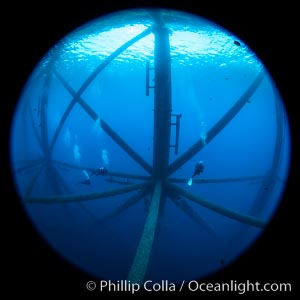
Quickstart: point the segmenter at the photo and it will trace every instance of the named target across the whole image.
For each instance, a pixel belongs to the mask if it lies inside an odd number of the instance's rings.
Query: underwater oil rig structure
[[[111,216],[120,214],[149,194],[151,198],[148,213],[132,265],[128,273],[128,280],[139,283],[143,282],[148,266],[158,222],[163,204],[168,197],[189,216],[195,218],[192,209],[189,205],[189,200],[227,218],[255,227],[264,228],[266,221],[255,217],[255,209],[253,205],[253,215],[242,214],[237,211],[224,207],[187,190],[178,185],[178,183],[187,183],[187,178],[175,178],[172,174],[196,155],[220,133],[227,125],[244,107],[260,85],[264,78],[264,69],[259,73],[255,79],[244,92],[218,121],[207,130],[205,138],[201,137],[184,152],[180,154],[179,145],[181,114],[172,114],[172,100],[171,59],[170,54],[169,31],[164,22],[163,16],[158,12],[152,12],[153,26],[148,28],[125,43],[111,54],[94,70],[77,91],[73,89],[70,85],[54,66],[55,54],[49,62],[47,72],[44,77],[43,92],[41,96],[40,132],[36,129],[33,120],[32,125],[42,152],[42,158],[34,161],[28,161],[15,169],[13,173],[17,174],[29,169],[36,169],[35,174],[30,181],[23,196],[25,205],[44,204],[50,205],[55,204],[88,201],[123,195],[135,191],[135,194],[118,207]],[[99,73],[126,49],[152,32],[154,36],[154,66],[146,65],[146,96],[152,89],[154,94],[153,121],[153,158],[151,165],[125,141],[105,120],[105,116],[99,116],[84,99],[83,94]],[[54,159],[52,154],[56,142],[69,115],[76,103],[94,122],[98,122],[103,131],[132,159],[147,172],[147,176],[116,171],[109,171],[105,175],[108,181],[126,183],[119,187],[102,191],[84,194],[69,194],[63,180],[56,170],[57,165],[77,169],[82,169],[82,167]],[[263,186],[267,186],[271,190],[273,180],[276,175],[282,150],[283,126],[283,118],[281,108],[276,104],[276,112],[277,132],[273,157],[272,169],[261,175],[235,178],[208,179],[202,178],[192,180],[194,184],[205,184],[215,182],[249,181],[258,179],[264,182]],[[47,119],[47,111],[48,95],[54,77],[59,81],[72,98],[62,116],[51,141],[48,136]],[[58,193],[45,197],[33,196],[31,192],[42,169],[49,175],[49,182]],[[171,164],[169,159],[170,153],[173,149],[177,157]],[[171,129],[175,129],[175,141],[171,141]],[[153,72],[154,83],[150,84],[150,72]],[[97,170],[86,166],[86,170],[92,172]],[[176,201],[177,197],[185,198],[185,201]]]

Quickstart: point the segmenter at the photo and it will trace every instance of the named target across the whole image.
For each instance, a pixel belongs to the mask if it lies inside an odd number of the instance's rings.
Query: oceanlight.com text
[[[245,282],[240,282],[236,280],[232,280],[228,282],[216,283],[200,283],[196,281],[192,281],[188,282],[188,290],[192,291],[211,292],[236,292],[239,294],[243,294],[247,292],[292,292],[292,287],[291,283],[278,283],[274,282],[272,283],[268,283],[252,282],[248,280]]]
[[[112,292],[128,292],[133,294],[142,290],[148,292],[180,292],[185,291],[205,293],[214,292],[234,292],[240,294],[244,294],[250,292],[265,292],[269,293],[280,292],[292,292],[292,287],[291,283],[286,283],[278,282],[268,283],[252,282],[248,280],[244,282],[240,282],[236,280],[232,280],[225,282],[214,282],[216,283],[199,282],[194,280],[188,281],[183,281],[179,284],[176,284],[167,280],[163,280],[160,282],[153,282],[152,280],[148,280],[141,284],[132,282],[128,280],[119,280],[115,282],[108,280],[102,280],[98,282],[92,281],[86,282],[86,289],[90,291],[95,291],[97,290],[101,292],[105,291]]]

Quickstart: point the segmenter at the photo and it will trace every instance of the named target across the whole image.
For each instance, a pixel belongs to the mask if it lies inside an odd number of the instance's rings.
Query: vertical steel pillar
[[[172,109],[171,94],[171,64],[170,53],[169,34],[169,30],[163,26],[163,22],[161,20],[157,20],[156,27],[153,31],[155,38],[155,46],[154,50],[155,62],[155,80],[154,103],[154,117],[153,150],[153,174],[155,179],[162,180],[166,178],[168,172],[170,139],[171,127],[171,113]]]

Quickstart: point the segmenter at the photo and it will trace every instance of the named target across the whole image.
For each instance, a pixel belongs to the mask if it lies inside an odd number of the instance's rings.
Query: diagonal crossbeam
[[[227,125],[238,113],[244,106],[254,93],[259,86],[264,76],[263,70],[256,78],[254,81],[245,92],[231,108],[225,113],[221,119],[214,124],[208,131],[205,140],[201,138],[179,157],[169,166],[168,173],[169,175],[173,173],[188,161],[200,151],[206,145],[224,129]]]
[[[206,200],[191,193],[173,184],[169,183],[168,184],[168,188],[172,191],[174,191],[180,195],[193,201],[215,212],[224,216],[240,222],[248,225],[260,228],[262,228],[266,225],[265,222],[255,217],[247,215],[241,214],[233,210],[231,210],[219,205]]]
[[[203,229],[204,230],[211,235],[217,237],[217,234],[213,228],[198,214],[197,213],[184,199],[178,199],[175,194],[174,197],[172,195],[170,198],[175,205],[184,213],[191,219],[196,223],[202,227]]]
[[[34,174],[29,182],[29,183],[26,189],[24,195],[25,193],[25,197],[28,197],[31,193],[33,189],[35,184],[44,168],[45,168],[45,164],[40,164],[38,168],[36,169],[36,173]]]
[[[120,215],[133,206],[149,193],[149,188],[147,188],[145,189],[140,191],[135,194],[124,202],[111,212],[108,214],[99,219],[99,221],[103,222],[118,216]]]
[[[46,159],[50,159],[51,153],[49,146],[48,131],[47,112],[49,96],[49,92],[52,81],[52,75],[50,71],[52,71],[52,63],[50,63],[50,66],[46,75],[43,88],[42,94],[40,99],[41,103],[40,121],[41,139],[41,145],[43,153]]]
[[[99,117],[95,111],[80,97],[77,97],[77,102],[93,120],[93,121],[98,122],[101,127],[110,137],[113,140],[136,162],[145,170],[149,173],[151,174],[152,172],[152,167],[135,151],[125,142],[125,140],[120,137],[105,121]],[[76,94],[75,92],[66,81],[62,81],[63,84],[69,92],[73,95],[75,100]],[[64,114],[63,118],[67,115],[65,114]]]
[[[119,55],[129,47],[152,32],[152,27],[150,27],[145,30],[128,41],[121,46],[106,58],[104,62],[97,68],[94,71],[83,84],[79,90],[76,96],[80,96],[101,71],[111,62]]]
[[[42,158],[39,159],[28,161],[27,162],[24,166],[19,167],[13,170],[13,173],[19,173],[30,170],[30,169],[38,167],[43,163],[44,163],[44,159]]]
[[[47,184],[51,186],[53,191],[55,195],[61,195],[65,194],[67,186],[64,181],[59,174],[55,168],[55,166],[50,162],[52,161],[47,161],[46,164],[45,172],[46,174],[46,180]]]
[[[76,99],[74,98],[69,104],[67,108],[64,112],[56,129],[51,142],[49,149],[50,153],[52,153],[54,146],[59,135],[61,131],[64,124],[72,110],[76,103]]]
[[[32,112],[32,110],[30,109],[28,109],[30,118],[29,117],[31,125],[33,129],[34,134],[39,145],[42,150],[42,141],[37,129],[37,128],[34,123],[34,118]]]
[[[51,164],[52,169],[53,167],[53,172],[52,170],[54,177],[55,175],[55,178],[59,183],[62,187],[62,190],[64,194],[71,194],[71,190],[65,180],[61,175],[59,172],[59,171],[55,166]]]
[[[150,27],[145,30],[125,43],[116,50],[101,63],[92,73],[85,81],[77,92],[71,93],[73,98],[70,104],[64,114],[56,130],[51,143],[51,152],[62,128],[64,123],[73,107],[86,89],[102,70],[127,48],[135,43],[152,32],[152,28]],[[66,82],[62,76],[54,69],[53,71],[54,73],[67,89],[70,93],[70,89],[66,83]]]
[[[30,203],[49,204],[57,204],[74,202],[87,201],[99,199],[106,198],[119,195],[128,193],[135,190],[142,189],[146,188],[149,184],[149,182],[145,182],[147,183],[141,183],[137,184],[129,185],[125,187],[107,190],[102,192],[85,194],[79,195],[64,195],[45,197],[25,197],[25,203],[32,204]]]

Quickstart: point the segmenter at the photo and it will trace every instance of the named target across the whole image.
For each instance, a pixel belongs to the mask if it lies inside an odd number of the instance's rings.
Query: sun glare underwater
[[[178,11],[159,9],[137,9],[117,12],[94,20],[76,29],[54,45],[36,66],[25,85],[15,110],[10,137],[11,168],[15,185],[26,213],[40,235],[59,255],[84,272],[99,278],[137,282],[169,280],[173,282],[203,278],[222,269],[244,253],[262,233],[276,210],[283,194],[288,174],[290,161],[290,132],[286,111],[279,92],[266,68],[253,51],[235,35],[214,23],[198,16]]]

